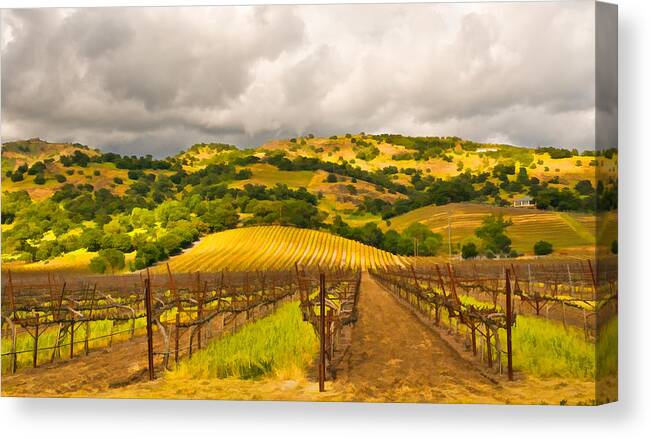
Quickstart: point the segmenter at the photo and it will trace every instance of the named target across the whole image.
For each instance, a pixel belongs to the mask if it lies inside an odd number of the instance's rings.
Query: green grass
[[[597,376],[600,378],[617,374],[618,368],[618,319],[615,317],[609,321],[600,329],[596,347],[597,360]]]
[[[540,377],[562,377],[588,379],[593,379],[595,375],[595,344],[585,340],[582,329],[568,326],[567,330],[558,322],[546,320],[540,317],[519,315],[513,330],[514,369]],[[500,336],[505,344],[506,336],[505,330],[500,330]],[[502,361],[506,361],[505,354]]]
[[[89,327],[89,350],[109,346],[110,337],[106,337],[95,340],[91,339],[110,335],[112,324],[111,320],[91,321]],[[32,367],[33,357],[34,339],[28,333],[21,333],[16,338],[16,352],[28,351],[17,355],[17,368]],[[55,346],[57,334],[57,326],[52,325],[39,335],[38,344],[39,349],[38,356],[38,365],[50,361],[53,350],[47,348]],[[84,340],[86,336],[86,324],[76,324],[75,329],[75,336],[74,355],[84,352]],[[131,321],[130,322],[116,323],[113,329],[114,333],[122,332],[113,336],[113,343],[128,339],[130,335],[128,331],[131,327]],[[6,325],[2,328],[7,330],[2,335],[1,346],[3,354],[11,351],[11,334]],[[2,373],[8,372],[11,366],[11,355],[3,355],[2,360]],[[145,318],[136,319],[136,335],[140,329],[145,327]],[[63,346],[61,350],[61,358],[69,358],[69,346]],[[61,344],[65,345],[70,342],[70,335],[66,333]]]
[[[570,326],[565,329],[561,323],[535,316],[518,315],[512,332],[513,354],[514,369],[542,378],[549,377],[562,377],[586,379],[594,379],[596,366],[595,359],[595,343],[586,340],[582,329]],[[599,353],[602,357],[604,371],[612,371],[614,366],[616,371],[616,353],[613,360],[612,352],[616,352],[617,346],[617,326],[615,321],[604,328],[600,340]],[[465,305],[472,305],[479,309],[492,308],[492,304],[475,299],[469,296],[460,296],[461,302]],[[500,337],[504,351],[506,348],[506,329],[500,329]],[[504,365],[507,360],[505,352],[502,358]],[[498,312],[502,308],[498,306]]]
[[[246,184],[261,184],[272,187],[278,184],[285,184],[292,188],[307,187],[309,184],[314,174],[312,171],[286,171],[280,170],[273,166],[265,164],[259,164],[246,167],[252,171],[252,178],[238,182],[234,186],[242,186]]]
[[[303,321],[297,301],[282,306],[275,314],[246,325],[238,333],[211,342],[206,348],[180,363],[178,369],[169,373],[170,377],[215,378],[235,377],[245,379],[259,378],[265,375],[282,373],[287,370],[298,369],[304,370],[315,356],[318,348],[316,336],[310,324]]]

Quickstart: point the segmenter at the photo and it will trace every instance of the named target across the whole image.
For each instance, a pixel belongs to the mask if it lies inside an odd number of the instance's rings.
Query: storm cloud
[[[454,135],[475,140],[534,146],[594,147],[595,112],[595,45],[594,2],[542,2],[534,3],[285,6],[2,10],[2,141],[36,136],[53,141],[75,141],[123,153],[170,155],[196,142],[228,142],[243,147],[258,145],[270,139],[308,134],[329,135],[350,132],[389,132],[416,135]]]

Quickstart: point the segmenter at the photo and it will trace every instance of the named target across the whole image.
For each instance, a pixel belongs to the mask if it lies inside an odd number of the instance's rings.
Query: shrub
[[[534,253],[537,255],[547,255],[552,253],[553,252],[553,248],[552,244],[546,241],[540,241],[536,242],[534,246]]]
[[[335,183],[338,181],[337,178],[336,174],[330,173],[329,173],[326,179],[326,182],[331,183]]]
[[[105,259],[103,257],[99,256],[94,256],[90,261],[89,266],[90,270],[96,273],[105,273],[107,268],[107,264]]]
[[[45,183],[46,181],[44,175],[41,173],[39,173],[34,179],[34,183],[40,185],[46,184]]]
[[[64,175],[60,174],[57,174],[55,177],[56,181],[60,183],[63,183],[67,181],[67,179]]]
[[[479,253],[478,252],[477,246],[473,242],[469,242],[469,243],[464,244],[462,248],[462,258],[465,259],[471,259],[477,257]]]
[[[584,195],[588,195],[594,193],[594,189],[591,182],[588,180],[581,180],[575,185],[575,189],[579,194]]]

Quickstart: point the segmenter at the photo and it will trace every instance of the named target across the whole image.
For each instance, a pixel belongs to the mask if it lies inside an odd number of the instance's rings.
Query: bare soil
[[[225,379],[202,380],[161,378],[150,382],[146,380],[146,360],[144,339],[137,339],[73,360],[21,371],[16,376],[4,376],[2,382],[2,396],[67,396],[133,398],[338,401],[459,403],[590,404],[594,399],[595,389],[594,382],[558,378],[542,380],[519,376],[513,383],[465,359],[433,329],[425,324],[366,274],[363,278],[359,307],[359,318],[353,330],[353,338],[349,353],[336,380],[326,382],[326,392],[320,394],[311,370],[307,375],[301,371],[255,380]],[[134,355],[141,350],[143,355]]]

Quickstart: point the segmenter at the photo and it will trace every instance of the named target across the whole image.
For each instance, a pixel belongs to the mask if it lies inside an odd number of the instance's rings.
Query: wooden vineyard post
[[[476,325],[475,321],[472,321],[471,328],[471,338],[473,351],[473,355],[476,356],[477,354],[476,332]]]
[[[593,300],[597,300],[598,299],[597,288],[597,283],[593,267],[590,259],[588,259],[587,262],[589,269],[592,284],[593,288],[593,293],[594,293],[592,298]]]
[[[71,360],[74,356],[74,340],[75,322],[74,317],[73,315],[73,320],[70,326],[70,344],[69,357]]]
[[[145,281],[145,298],[146,320],[147,337],[148,355],[148,362],[149,380],[154,380],[153,344],[152,321],[151,298],[150,280],[149,275]]]
[[[510,275],[508,268],[506,271],[506,321],[507,355],[507,362],[508,378],[511,382],[513,379],[513,364],[512,339],[512,316],[513,312],[512,308],[511,287],[509,273]]]
[[[12,346],[11,350],[12,364],[12,373],[15,374],[17,369],[17,358],[16,347],[17,335],[15,323],[16,319],[16,309],[15,298],[14,294],[11,270],[8,270],[7,277],[8,277],[8,281],[6,289],[12,309],[11,315],[12,315],[11,321],[12,325]]]
[[[319,392],[325,392],[325,318],[325,274],[320,272],[319,304],[320,313],[319,318],[319,327],[320,347],[319,370]]]
[[[15,374],[17,369],[17,356],[16,349],[17,335],[15,323],[11,320],[12,339],[11,346],[11,352],[12,364],[11,368],[12,374]]]
[[[488,323],[485,324],[486,340],[486,348],[487,354],[488,368],[492,368],[493,364],[492,359],[492,349],[490,339],[491,335],[490,334],[490,329],[491,329]]]
[[[326,322],[326,330],[327,344],[328,356],[332,362],[333,353],[332,348],[333,348],[332,331],[331,325],[333,320],[332,311],[330,308],[327,312],[326,319],[325,324]]]
[[[92,317],[94,305],[95,305],[95,295],[97,286],[95,283],[91,296],[91,301],[89,315],[86,321],[85,326],[85,332],[84,349],[85,355],[89,355],[89,347],[90,325],[90,321]]]
[[[178,311],[176,312],[175,321],[175,352],[174,356],[175,362],[178,366],[179,358],[179,353],[180,323],[180,315]]]
[[[35,368],[37,367],[38,357],[38,350],[39,328],[39,322],[40,316],[38,312],[35,315],[35,328],[34,339],[33,360],[33,367]]]

